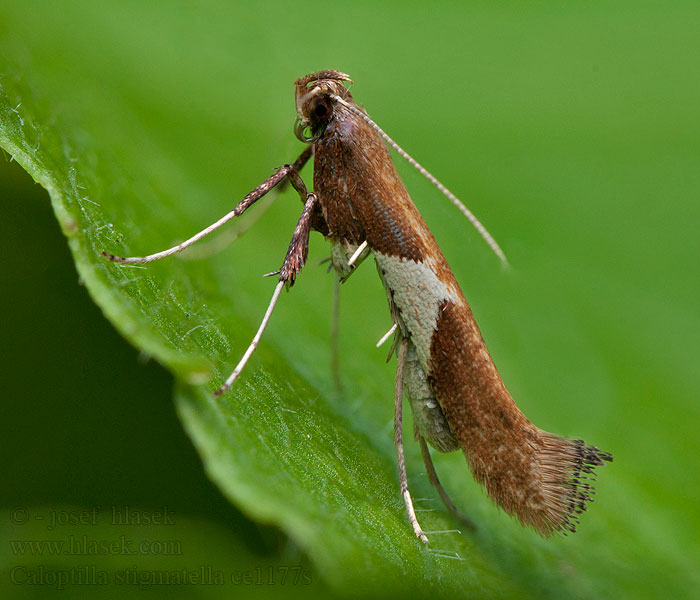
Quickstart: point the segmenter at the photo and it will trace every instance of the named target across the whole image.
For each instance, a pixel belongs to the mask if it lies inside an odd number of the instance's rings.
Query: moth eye
[[[318,119],[321,120],[328,118],[330,115],[331,110],[327,100],[323,100],[325,101],[320,101],[316,103],[313,109],[314,116]]]

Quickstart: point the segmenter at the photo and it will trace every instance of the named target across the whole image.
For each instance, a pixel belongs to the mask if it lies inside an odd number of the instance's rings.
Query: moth
[[[567,439],[538,428],[520,411],[505,386],[488,351],[471,310],[437,242],[414,205],[392,162],[389,147],[393,147],[447,196],[466,215],[498,256],[505,261],[502,251],[478,220],[455,196],[395,143],[355,102],[349,90],[350,77],[336,70],[325,70],[295,80],[296,136],[309,145],[294,163],[283,166],[241,200],[229,214],[179,245],[144,257],[119,257],[103,252],[106,258],[121,264],[143,264],[180,252],[242,213],[274,187],[290,183],[305,203],[280,270],[274,294],[254,339],[233,372],[216,394],[223,393],[232,385],[257,346],[283,288],[292,286],[306,261],[311,230],[319,232],[331,243],[331,265],[343,282],[372,254],[388,300],[397,361],[394,431],[401,491],[410,523],[418,539],[429,542],[416,517],[408,487],[402,435],[402,403],[405,395],[413,411],[415,437],[420,445],[428,476],[449,510],[468,523],[449,498],[436,475],[428,445],[440,452],[463,451],[475,480],[481,483],[497,505],[546,537],[556,532],[574,532],[580,515],[593,497],[594,468],[612,460],[612,455],[580,440]],[[299,173],[312,156],[314,165],[313,192],[309,191]]]

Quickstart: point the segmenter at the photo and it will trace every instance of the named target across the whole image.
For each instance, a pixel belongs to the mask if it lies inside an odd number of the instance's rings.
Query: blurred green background
[[[0,199],[2,203],[3,364],[0,574],[3,598],[53,595],[57,585],[18,585],[11,576],[17,565],[66,572],[92,563],[110,573],[133,566],[143,571],[211,566],[227,573],[292,566],[310,574],[312,585],[274,585],[68,586],[70,595],[184,597],[351,594],[359,588],[397,594],[408,582],[425,595],[611,598],[695,597],[700,593],[699,432],[700,259],[700,158],[699,7],[697,2],[599,4],[444,2],[264,3],[22,2],[0,7]],[[477,536],[436,536],[431,554],[412,539],[398,497],[391,439],[393,369],[372,346],[390,324],[382,289],[369,262],[342,290],[341,329],[342,394],[334,393],[328,363],[331,281],[316,264],[328,251],[320,236],[312,236],[310,261],[291,294],[285,295],[238,391],[217,406],[197,383],[213,375],[212,387],[231,369],[256,327],[272,289],[259,275],[279,267],[300,208],[297,197],[285,193],[244,238],[206,260],[154,264],[146,272],[116,269],[95,258],[100,249],[145,253],[161,249],[215,220],[276,167],[293,159],[303,148],[293,137],[293,78],[322,68],[339,68],[354,77],[353,95],[385,130],[465,201],[501,243],[514,268],[507,274],[452,206],[404,163],[399,170],[464,288],[505,381],[526,415],[544,429],[585,439],[615,454],[615,462],[600,473],[597,498],[575,536],[543,541],[495,509],[472,482],[462,456],[436,456],[436,464],[457,504],[481,524]],[[180,539],[185,551],[179,556],[51,556],[21,553],[9,541],[79,538],[87,532],[94,539]],[[174,529],[72,525],[49,533],[42,521],[17,522],[18,506],[36,516],[125,505],[149,512],[166,506],[178,516]],[[410,447],[409,477],[416,496],[431,496],[416,448]],[[435,530],[457,527],[434,500],[423,517]],[[51,190],[59,228],[46,195],[18,165]]]

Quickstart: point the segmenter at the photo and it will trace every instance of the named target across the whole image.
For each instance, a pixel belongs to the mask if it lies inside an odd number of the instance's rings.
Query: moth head
[[[295,83],[295,95],[297,114],[295,126],[295,133],[298,139],[304,142],[311,143],[319,139],[334,114],[336,102],[331,96],[337,96],[341,98],[351,100],[351,96],[344,84],[352,81],[349,76],[341,72],[333,70],[326,70],[297,79]]]

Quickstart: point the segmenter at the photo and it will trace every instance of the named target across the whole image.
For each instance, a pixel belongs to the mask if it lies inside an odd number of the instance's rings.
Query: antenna
[[[347,108],[366,122],[382,136],[391,147],[392,147],[420,173],[425,177],[456,206],[475,228],[491,249],[498,257],[505,268],[509,267],[508,261],[503,251],[493,237],[473,213],[444,185],[426,169],[404,150],[365,113],[357,107],[349,103],[337,95],[329,95],[332,99],[341,104]]]

